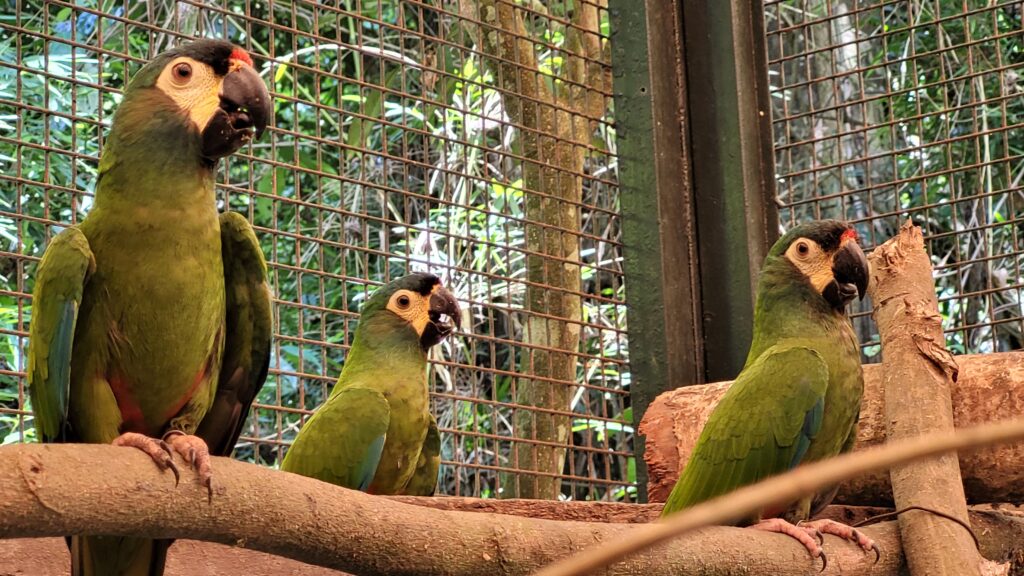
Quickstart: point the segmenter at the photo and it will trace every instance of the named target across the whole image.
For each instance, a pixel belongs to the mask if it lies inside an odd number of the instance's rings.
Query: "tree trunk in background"
[[[579,231],[585,152],[593,130],[591,118],[600,118],[605,110],[603,96],[582,86],[570,86],[561,96],[538,70],[534,44],[523,20],[523,11],[513,4],[491,0],[479,0],[479,19],[487,25],[479,28],[484,53],[501,59],[489,62],[501,90],[505,110],[512,122],[530,130],[516,130],[521,155],[536,162],[524,163],[527,265],[526,318],[523,338],[525,349],[520,358],[519,372],[531,376],[517,380],[514,403],[539,409],[517,409],[513,419],[515,438],[527,441],[514,444],[510,466],[518,470],[534,471],[540,474],[503,474],[501,497],[556,499],[560,493],[560,480],[571,430],[570,404],[572,383],[576,382],[581,323]],[[600,65],[572,55],[585,54],[598,61],[600,50],[597,7],[586,3],[573,13],[573,22],[591,33],[568,30],[567,70],[571,81],[585,85],[588,78],[604,83],[605,77]]]

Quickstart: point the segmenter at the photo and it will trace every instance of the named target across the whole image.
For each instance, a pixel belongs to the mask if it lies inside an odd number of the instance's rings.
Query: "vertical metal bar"
[[[756,277],[768,248],[778,233],[777,211],[775,207],[770,110],[762,1],[758,0],[681,0],[684,45],[682,52],[688,81],[686,95],[690,121],[689,129],[700,280],[703,290],[702,312],[705,377],[712,381],[733,378],[743,366],[751,338]]]
[[[629,281],[628,295],[630,322],[631,403],[634,422],[638,423],[650,402],[663,390],[702,381],[701,333],[694,237],[694,209],[690,175],[690,149],[685,134],[690,125],[683,96],[686,86],[681,50],[677,0],[648,0],[639,8],[635,0],[610,0],[616,121],[626,277]],[[643,461],[644,441],[638,433],[634,443],[639,501],[646,501],[646,468]]]

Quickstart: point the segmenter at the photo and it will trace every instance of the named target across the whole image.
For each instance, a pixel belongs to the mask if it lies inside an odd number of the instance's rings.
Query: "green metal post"
[[[631,402],[635,423],[639,422],[650,402],[662,391],[702,381],[700,300],[696,274],[693,197],[690,182],[690,156],[686,135],[688,123],[685,106],[685,73],[679,58],[680,42],[677,0],[609,0],[612,41],[616,119],[625,260],[630,321]],[[638,433],[635,444],[639,501],[646,501],[647,472],[643,461],[644,441]]]
[[[695,199],[703,317],[705,376],[709,382],[734,378],[743,366],[751,339],[757,275],[767,251],[779,232],[775,201],[770,108],[762,0],[682,0],[685,63],[687,71],[693,187]]]
[[[741,368],[751,340],[755,279],[765,254],[778,232],[774,192],[769,96],[762,2],[758,0],[609,0],[624,242],[630,320],[631,398],[635,423],[639,423],[648,405],[658,393],[684,385],[733,378]],[[640,501],[646,501],[646,474],[643,437],[638,436],[635,444]]]

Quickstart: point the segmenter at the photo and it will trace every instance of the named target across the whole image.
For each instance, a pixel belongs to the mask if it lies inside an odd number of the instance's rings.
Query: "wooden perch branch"
[[[212,504],[206,504],[206,493],[186,471],[177,489],[170,474],[161,474],[146,456],[132,449],[98,445],[27,445],[0,446],[0,538],[44,537],[71,534],[102,534],[202,540],[240,546],[360,575],[427,575],[524,574],[599,542],[604,548],[648,532],[652,525],[567,522],[469,512],[426,509],[335,487],[307,478],[222,458],[214,459],[216,489]],[[760,574],[802,575],[814,568],[805,550],[786,536],[722,527],[705,530],[614,566],[607,574],[642,574],[654,576],[683,573],[730,574],[741,564]],[[871,527],[868,532],[887,547],[878,567],[857,548],[829,537],[830,574],[895,575],[901,561],[898,539],[884,540],[886,527]],[[1024,421],[965,432],[959,439],[930,437],[914,441],[923,454],[1024,435]],[[832,473],[811,472],[830,483],[850,472],[891,464],[894,460],[877,451],[860,453],[834,464],[824,463],[814,469],[838,466]],[[805,479],[784,490],[812,491],[816,483]],[[913,454],[913,446],[886,447],[899,458]],[[753,506],[750,496],[738,493],[740,506]]]
[[[646,436],[645,458],[649,471],[648,495],[652,501],[664,501],[678,477],[683,462],[687,461],[706,419],[730,384],[730,382],[683,387],[659,395],[645,413],[640,429]],[[960,374],[952,389],[953,415],[956,427],[966,427],[991,421],[995,413],[1004,418],[1024,417],[1024,352],[1012,352],[956,356]],[[1024,443],[990,447],[958,455],[967,498],[970,503],[1024,502]],[[856,450],[884,443],[886,439],[886,418],[884,413],[883,380],[886,371],[880,363],[864,366],[865,392],[862,403]],[[878,506],[892,506],[892,489],[887,472],[877,472],[844,482],[836,499],[837,503]]]
[[[344,576],[345,573],[251,550],[214,543],[178,539],[170,549],[165,576],[218,576],[232,574],[244,574],[248,576]],[[69,576],[70,561],[64,538],[42,538],[0,539],[0,575],[16,574],[24,576]],[[979,534],[983,556],[995,560],[1020,559],[1024,545],[1024,512],[973,508],[970,512],[972,525]],[[638,505],[575,501],[543,501],[540,514],[562,519],[595,517],[602,521],[644,522],[659,505]],[[486,500],[452,497],[431,498],[415,497],[391,497],[417,505],[482,512],[490,506],[481,507],[480,503],[495,504],[495,509],[505,513],[529,515],[525,500]],[[821,516],[852,523],[888,510],[868,507],[830,506]],[[894,554],[898,554],[900,542],[896,522],[886,522],[872,529],[873,537]],[[840,568],[854,566],[847,574],[860,574],[864,572],[862,556],[840,544],[844,548],[838,553],[828,552]],[[891,573],[885,563],[873,567],[869,574],[885,576]]]
[[[161,474],[147,457],[135,450],[101,445],[27,445],[0,446],[0,538],[42,537],[69,534],[103,534],[203,540],[244,547],[361,575],[452,575],[457,576],[523,574],[598,542],[613,542],[642,529],[642,525],[565,522],[467,512],[430,510],[328,485],[315,480],[223,458],[213,460],[216,491],[211,505],[192,474],[183,470],[181,483],[176,489],[171,474]],[[610,574],[643,574],[655,576],[702,571],[705,575],[730,574],[738,563],[755,567],[755,572],[790,576],[805,575],[813,563],[804,550],[786,537],[731,528],[713,528],[616,567]],[[838,563],[859,574],[853,567],[869,568],[872,562],[857,549],[834,541]],[[888,570],[871,574],[893,574],[900,561],[898,547],[881,560]]]
[[[893,440],[909,438],[933,432],[954,430],[951,388],[960,370],[953,356],[946,348],[937,303],[930,259],[925,249],[921,230],[908,219],[897,235],[875,249],[869,257],[871,280],[869,289],[883,349],[884,390],[887,437]],[[899,524],[909,569],[912,574],[980,576],[982,560],[968,532],[954,521],[923,511],[915,511],[900,515]],[[920,506],[941,511],[967,522],[967,508],[959,464],[955,454],[947,454],[937,458],[896,465],[890,471],[895,507]]]
[[[189,540],[176,540],[169,550],[163,576],[352,576],[346,573],[252,550],[214,543]],[[0,539],[0,576],[70,576],[70,555],[64,538],[39,538]]]

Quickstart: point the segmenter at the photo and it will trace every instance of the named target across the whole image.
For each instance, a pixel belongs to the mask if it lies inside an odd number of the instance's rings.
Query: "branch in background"
[[[580,550],[598,554],[672,526],[567,522],[469,512],[432,510],[340,488],[311,479],[224,458],[214,459],[216,493],[212,504],[206,504],[206,492],[186,470],[177,489],[170,475],[160,473],[149,458],[135,450],[102,445],[24,445],[0,446],[0,538],[95,534],[202,540],[240,546],[361,575],[506,575],[527,573]],[[780,576],[805,575],[814,565],[803,547],[786,536],[726,527],[712,527],[616,565],[606,573],[657,576],[693,572],[711,576],[734,573],[737,565]],[[956,436],[930,436],[806,467],[711,504],[677,515],[690,529],[727,519],[772,500],[811,491],[861,471],[887,466],[908,457],[1024,436],[1024,421],[969,429]],[[829,574],[895,574],[902,560],[898,540],[889,523],[865,529],[885,549],[878,567],[858,548],[828,536]],[[600,542],[597,552],[588,549]]]
[[[790,472],[735,491],[680,512],[659,523],[639,528],[636,533],[617,541],[600,544],[538,572],[536,576],[582,576],[680,535],[703,527],[733,522],[758,509],[780,501],[793,501],[859,474],[957,450],[979,447],[999,442],[1024,439],[1024,418],[982,425],[952,433],[935,433],[906,440],[897,441],[861,452],[845,454],[835,458],[802,466]]]
[[[569,501],[522,499],[485,499],[466,497],[437,496],[433,497],[401,496],[384,496],[389,500],[432,509],[522,516],[537,519],[599,523],[648,523],[656,521],[660,515],[662,504],[639,504],[599,501]],[[875,513],[885,512],[889,510],[877,508]]]
[[[659,395],[644,414],[639,431],[646,436],[647,448],[644,455],[649,471],[649,496],[652,501],[664,501],[674,485],[683,462],[687,461],[706,420],[730,383],[720,383],[682,387]],[[956,427],[967,427],[991,421],[996,413],[1003,418],[1024,417],[1024,402],[1007,402],[1008,398],[1024,398],[1024,351],[956,356],[960,371],[952,391]],[[968,502],[1024,502],[1024,445],[1002,445],[958,455]],[[864,366],[865,392],[862,402],[856,450],[884,443],[886,439],[884,404],[882,382],[885,371],[880,363]],[[855,505],[892,506],[892,490],[887,472],[877,472],[844,482],[834,502]]]

